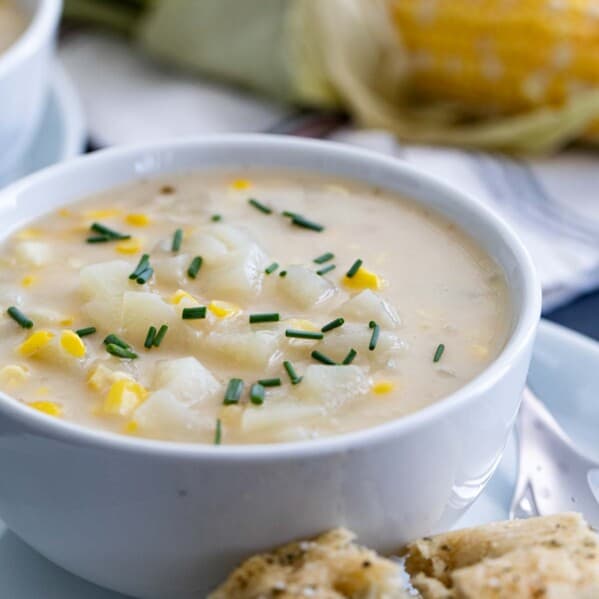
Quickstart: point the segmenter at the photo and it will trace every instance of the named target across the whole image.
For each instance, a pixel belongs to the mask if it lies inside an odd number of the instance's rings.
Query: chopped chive
[[[337,365],[337,363],[333,360],[327,356],[316,350],[315,350],[311,353],[311,357],[316,360],[326,365]]]
[[[279,378],[271,378],[267,379],[261,379],[257,381],[258,383],[264,387],[271,387],[280,386],[281,384],[281,379]]]
[[[242,380],[238,378],[231,378],[226,389],[223,404],[228,405],[237,404],[239,401],[243,390],[244,384]]]
[[[302,381],[302,377],[298,376],[292,364],[288,361],[283,361],[283,365],[289,377],[292,384],[295,385]]]
[[[221,445],[222,439],[222,426],[221,419],[216,419],[215,431],[214,438],[214,445]]]
[[[96,327],[90,326],[91,327],[87,327],[76,330],[75,333],[80,337],[82,337],[90,335],[96,333],[97,331]]]
[[[147,333],[144,344],[145,349],[149,349],[153,346],[155,337],[157,332],[156,328],[154,326],[150,326]]]
[[[282,270],[279,274],[279,276],[283,278],[287,276],[287,272],[286,270]]]
[[[330,331],[343,325],[345,321],[344,322],[344,318],[340,317],[335,319],[324,325],[321,329],[322,332],[325,333]]]
[[[103,243],[113,241],[113,239],[109,237],[105,236],[91,236],[86,239],[86,243],[94,244],[97,243]]]
[[[133,272],[129,275],[129,279],[134,280],[138,278],[149,266],[149,254],[143,254]]]
[[[265,270],[265,274],[269,274],[269,275],[276,271],[279,267],[279,264],[276,262],[274,262],[268,266]]]
[[[324,226],[309,220],[302,216],[297,214],[292,216],[292,224],[304,228],[318,232],[322,232],[325,228]]]
[[[291,338],[318,340],[323,339],[324,335],[320,332],[306,331],[302,330],[290,329],[285,329],[285,336]]]
[[[187,273],[190,278],[195,279],[202,265],[203,260],[201,256],[197,256],[193,258],[193,259],[187,271]]]
[[[335,269],[337,265],[331,264],[317,271],[316,270],[316,274],[322,276]]]
[[[272,209],[260,202],[254,198],[250,198],[249,200],[248,198],[248,203],[257,209],[261,212],[265,214],[270,214],[272,213]]]
[[[293,218],[297,216],[297,214],[293,212],[285,210],[281,214],[285,217]]]
[[[177,229],[173,235],[171,249],[173,253],[179,252],[182,244],[183,238],[183,230],[179,228],[180,229]]]
[[[357,273],[361,266],[362,266],[363,262],[361,259],[357,259],[346,273],[346,277],[351,278]]]
[[[106,351],[112,355],[122,358],[127,359],[135,359],[138,357],[137,354],[132,351],[131,350],[112,343],[106,344]]]
[[[24,314],[15,306],[12,306],[7,309],[7,314],[22,327],[28,329],[32,328],[34,323]]]
[[[139,273],[136,279],[136,282],[141,285],[147,283],[149,279],[153,276],[154,272],[153,268],[149,266],[148,267],[143,270],[143,271]]]
[[[436,349],[433,359],[434,363],[438,362],[441,358],[443,354],[445,349],[445,345],[443,344],[439,344]]]
[[[211,216],[211,221],[214,222],[218,222],[222,220],[222,215],[218,214],[215,214]]]
[[[131,238],[131,235],[121,233],[107,227],[106,226],[96,222],[94,222],[90,227],[91,230],[97,233],[101,236],[108,238],[111,240],[126,240]]]
[[[347,355],[342,362],[343,365],[348,365],[352,363],[355,358],[357,354],[357,352],[355,349],[351,348]]]
[[[280,316],[279,313],[258,313],[254,314],[249,314],[249,324],[272,322],[276,322],[280,320]]]
[[[380,326],[374,321],[370,321],[369,326],[372,330],[371,338],[369,344],[369,350],[372,351],[376,348],[378,341],[380,333]]]
[[[259,383],[255,383],[257,384],[253,384],[250,390],[250,401],[255,405],[262,405],[264,402],[265,392],[265,388]]]
[[[195,319],[202,319],[206,318],[207,310],[206,306],[199,306],[197,307],[192,307],[184,308],[182,312],[182,319],[188,320]]]
[[[102,341],[106,345],[110,345],[108,344],[116,345],[124,349],[130,349],[130,345],[116,335],[114,334],[110,334]]]
[[[159,347],[161,344],[168,330],[168,325],[164,324],[163,324],[155,335],[153,341],[154,348],[155,347]]]
[[[322,264],[331,260],[335,257],[333,253],[329,252],[327,252],[323,254],[314,259],[313,262],[317,264]]]

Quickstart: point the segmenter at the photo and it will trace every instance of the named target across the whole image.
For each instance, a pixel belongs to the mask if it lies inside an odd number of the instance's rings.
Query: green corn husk
[[[406,87],[406,62],[400,39],[391,22],[387,0],[126,0],[66,0],[66,15],[95,22],[132,35],[143,48],[158,59],[198,73],[237,84],[277,99],[301,105],[345,109],[361,126],[388,129],[404,141],[444,144],[530,154],[548,152],[582,136],[590,123],[599,118],[599,90],[582,91],[557,108],[545,107],[514,115],[472,119],[457,106],[441,102],[415,106]]]

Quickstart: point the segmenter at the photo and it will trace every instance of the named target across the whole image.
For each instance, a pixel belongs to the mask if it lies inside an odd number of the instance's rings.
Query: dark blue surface
[[[551,312],[545,315],[546,318],[553,321],[578,331],[599,341],[599,292],[595,292],[581,297],[567,305]]]

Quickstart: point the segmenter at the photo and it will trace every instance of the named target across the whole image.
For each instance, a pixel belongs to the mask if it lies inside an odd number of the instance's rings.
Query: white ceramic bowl
[[[0,173],[14,166],[20,158],[30,142],[39,124],[45,105],[51,72],[51,60],[53,55],[57,28],[62,8],[62,0],[15,0],[17,4],[30,19],[27,29],[13,45],[0,55]]]
[[[216,447],[142,440],[85,428],[40,414],[7,396],[0,394],[0,514],[15,533],[51,560],[88,580],[144,599],[202,597],[238,561],[259,549],[341,525],[357,530],[361,540],[381,550],[391,551],[408,539],[450,527],[481,491],[500,459],[519,404],[540,311],[540,290],[530,258],[510,229],[500,219],[473,199],[395,160],[377,154],[330,143],[264,136],[222,136],[212,138],[104,151],[51,168],[14,185],[0,194],[0,219],[3,237],[30,219],[89,194],[143,177],[200,169],[225,168],[237,173],[239,167],[296,169],[354,178],[402,193],[443,214],[472,234],[503,267],[509,282],[514,318],[510,339],[500,356],[478,377],[447,398],[408,417],[373,428],[333,438],[278,445]]]

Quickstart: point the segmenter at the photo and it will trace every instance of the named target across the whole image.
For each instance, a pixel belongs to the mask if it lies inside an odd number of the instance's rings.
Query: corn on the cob
[[[566,100],[582,91],[599,87],[599,2],[594,0],[403,0],[392,0],[391,7],[393,18],[406,53],[408,64],[408,87],[415,97],[426,100],[455,102],[468,116],[508,115],[546,106],[561,106]]]

